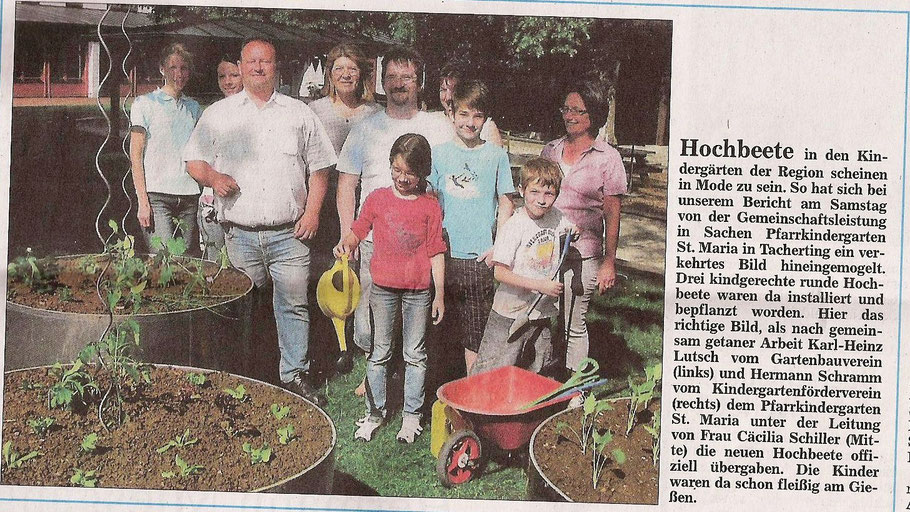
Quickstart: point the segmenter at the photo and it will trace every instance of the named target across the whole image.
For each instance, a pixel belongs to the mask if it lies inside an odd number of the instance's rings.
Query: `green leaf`
[[[593,393],[588,395],[585,399],[583,403],[583,410],[585,417],[593,413],[597,402],[595,398]]]
[[[139,283],[135,285],[130,287],[130,293],[136,295],[140,294],[145,289],[147,285],[147,281],[144,280]]]
[[[118,234],[119,232],[119,228],[118,223],[114,220],[109,218],[108,225],[110,227],[114,234]]]
[[[627,457],[623,450],[617,448],[617,449],[612,450],[612,457],[615,463],[620,465],[626,463]]]
[[[172,471],[161,472],[161,476],[166,479],[174,478],[177,475]]]
[[[185,253],[187,249],[187,245],[186,240],[181,237],[176,238],[172,238],[167,241],[167,248],[171,255],[176,256],[181,256]]]
[[[108,293],[108,305],[110,310],[113,311],[122,298],[122,293],[119,289]]]

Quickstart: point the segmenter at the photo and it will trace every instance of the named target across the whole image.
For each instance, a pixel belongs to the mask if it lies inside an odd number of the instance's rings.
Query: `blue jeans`
[[[293,225],[275,229],[252,229],[235,225],[226,225],[225,237],[229,258],[232,264],[249,275],[256,287],[264,287],[271,280],[273,288],[273,303],[280,354],[279,374],[282,382],[291,382],[299,371],[308,371],[310,363],[308,357],[309,316],[307,295],[310,263],[310,248],[294,236]]]
[[[152,238],[158,236],[164,244],[174,237],[176,220],[184,221],[187,230],[182,231],[181,235],[187,243],[187,249],[190,254],[196,254],[197,235],[196,216],[199,195],[177,195],[149,192],[148,196],[152,215],[152,229],[141,229],[142,236],[151,254],[157,253],[157,249],[152,245]]]
[[[369,413],[386,417],[387,371],[392,356],[394,327],[400,315],[402,323],[403,357],[405,365],[403,414],[419,415],[424,402],[425,394],[424,386],[427,364],[427,355],[425,341],[430,309],[430,290],[404,290],[381,287],[374,284],[370,294],[370,303],[373,314],[375,330],[372,349],[367,359],[367,383],[366,404]]]

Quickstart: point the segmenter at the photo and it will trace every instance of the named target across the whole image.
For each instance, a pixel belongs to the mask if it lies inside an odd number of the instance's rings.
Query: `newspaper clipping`
[[[1,236],[5,243],[0,510],[499,510],[641,510],[910,510],[910,410],[903,296],[910,47],[910,5],[902,1],[715,0],[707,3],[578,1],[230,2],[131,4],[0,0],[0,134]]]

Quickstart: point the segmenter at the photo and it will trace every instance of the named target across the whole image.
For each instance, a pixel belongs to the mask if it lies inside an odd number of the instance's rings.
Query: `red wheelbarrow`
[[[514,366],[506,366],[446,383],[437,390],[438,401],[433,408],[431,449],[437,457],[437,475],[441,484],[447,487],[468,482],[481,471],[484,453],[482,442],[505,451],[513,451],[526,446],[536,428],[542,421],[562,408],[574,395],[563,396],[529,407],[535,400],[558,389],[563,383]]]

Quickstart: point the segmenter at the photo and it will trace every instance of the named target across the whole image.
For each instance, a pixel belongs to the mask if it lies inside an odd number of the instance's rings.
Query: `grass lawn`
[[[394,439],[400,425],[400,412],[396,412],[389,423],[382,427],[370,443],[354,441],[355,421],[364,415],[363,399],[354,396],[353,392],[364,373],[365,361],[362,357],[357,359],[354,372],[330,380],[327,391],[330,403],[326,409],[335,422],[337,433],[335,494],[522,500],[526,497],[527,479],[523,466],[523,455],[510,464],[495,460],[490,462],[480,478],[449,490],[440,485],[436,477],[436,460],[430,453],[430,426],[426,425],[423,433],[413,445],[400,444]],[[604,296],[595,297],[589,316],[592,334],[592,355],[600,361],[603,374],[612,379],[600,390],[609,393],[626,387],[626,376],[643,374],[643,368],[661,361],[663,298],[663,283],[639,275],[629,274]],[[435,392],[428,390],[427,400],[435,399]]]

